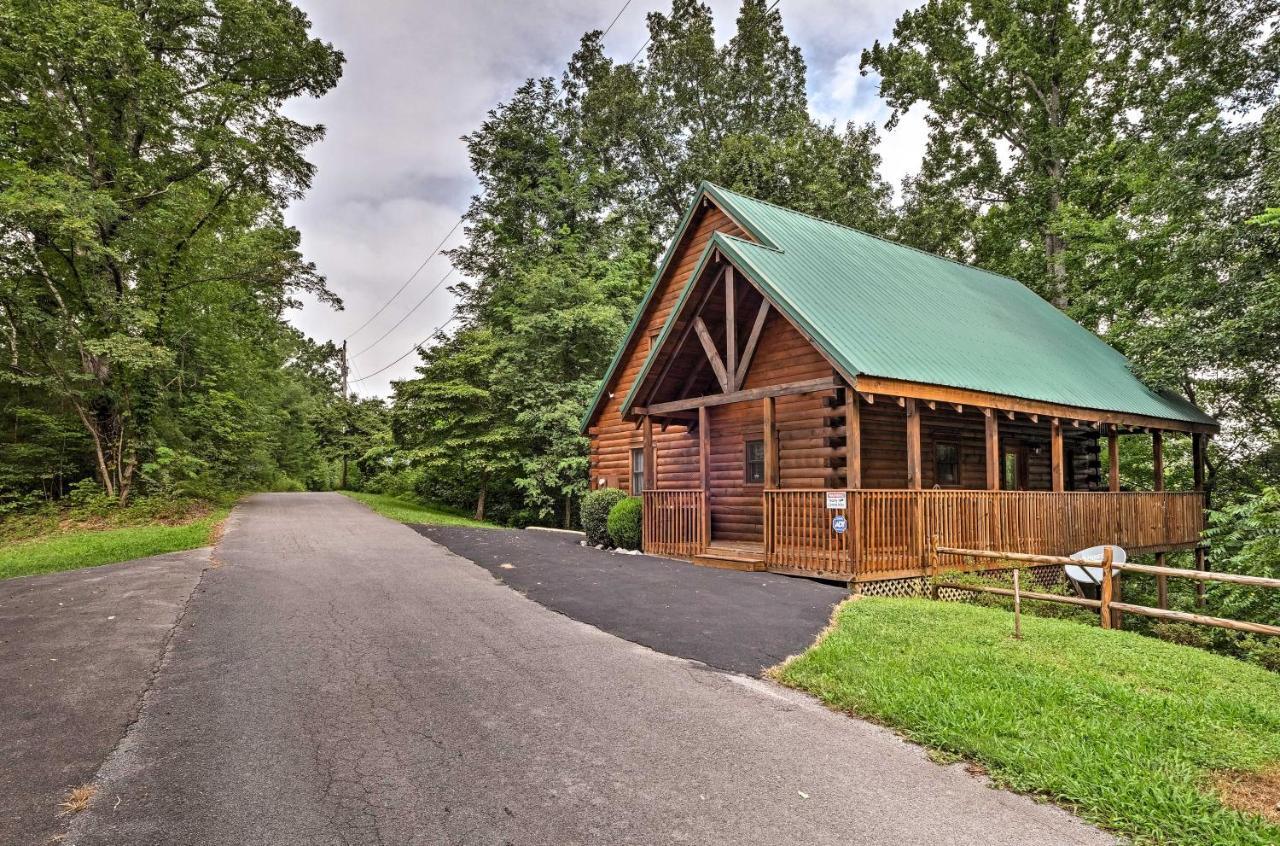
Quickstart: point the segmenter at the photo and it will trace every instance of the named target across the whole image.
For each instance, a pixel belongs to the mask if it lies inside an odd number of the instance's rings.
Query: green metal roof
[[[716,233],[706,250],[718,249],[756,284],[850,376],[862,375],[952,387],[1075,407],[1139,415],[1213,426],[1216,421],[1179,396],[1154,392],[1133,375],[1126,358],[1016,280],[927,253],[704,183],[691,208],[707,193],[760,243]],[[623,408],[628,406],[662,342],[658,342]],[[678,305],[665,326],[663,341],[680,309]]]

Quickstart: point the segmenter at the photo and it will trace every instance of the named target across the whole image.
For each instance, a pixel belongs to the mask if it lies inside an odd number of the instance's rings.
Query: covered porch
[[[918,577],[926,574],[931,541],[966,548],[1057,555],[1100,544],[1118,544],[1132,553],[1163,553],[1199,547],[1204,524],[1204,446],[1209,431],[1169,421],[1059,407],[974,392],[864,378],[851,385],[837,376],[721,393],[635,408],[643,431],[644,551],[707,563],[858,582]],[[1154,473],[1151,491],[1120,491],[1118,438],[1142,438],[1150,443]],[[692,479],[686,463],[667,462],[655,447],[654,429],[679,419],[697,438],[698,474]],[[1164,444],[1170,436],[1189,437],[1194,479],[1190,490],[1165,490]],[[817,420],[808,411],[798,423],[779,416],[779,407],[793,401],[823,411]],[[739,474],[745,481],[726,494],[726,480]],[[720,421],[733,435],[716,432]]]

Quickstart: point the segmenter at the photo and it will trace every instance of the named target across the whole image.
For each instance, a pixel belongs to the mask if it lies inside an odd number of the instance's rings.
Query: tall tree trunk
[[[115,489],[103,437],[98,427],[81,406],[78,402],[73,404],[86,430],[89,434],[94,445],[95,453],[95,468],[97,476],[109,496],[115,497]]]
[[[485,519],[485,500],[487,491],[488,473],[489,472],[485,471],[481,473],[480,485],[474,517],[475,520],[482,521]]]

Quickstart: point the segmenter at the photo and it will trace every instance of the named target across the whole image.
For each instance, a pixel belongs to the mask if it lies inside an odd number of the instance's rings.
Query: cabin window
[[[957,442],[942,441],[934,443],[935,475],[935,484],[942,486],[960,486],[960,451]]]
[[[745,480],[747,484],[763,484],[765,475],[764,440],[746,441],[745,450]]]
[[[645,474],[644,461],[644,449],[641,447],[631,449],[631,480],[630,491],[633,496],[639,495],[644,490],[644,478]]]

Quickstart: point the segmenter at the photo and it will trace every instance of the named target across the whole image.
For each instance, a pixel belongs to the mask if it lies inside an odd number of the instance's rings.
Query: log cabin
[[[932,541],[955,547],[1060,555],[1105,542],[1148,553],[1204,548],[1204,444],[1218,423],[1184,398],[1143,385],[1122,355],[1017,281],[704,183],[695,194],[581,425],[590,438],[591,487],[615,487],[644,498],[643,551],[708,565],[779,572],[859,583],[921,578]],[[1152,491],[1120,491],[1117,443],[1122,435],[1150,438],[1155,472]],[[1195,490],[1164,489],[1163,443],[1170,435],[1191,437]]]

